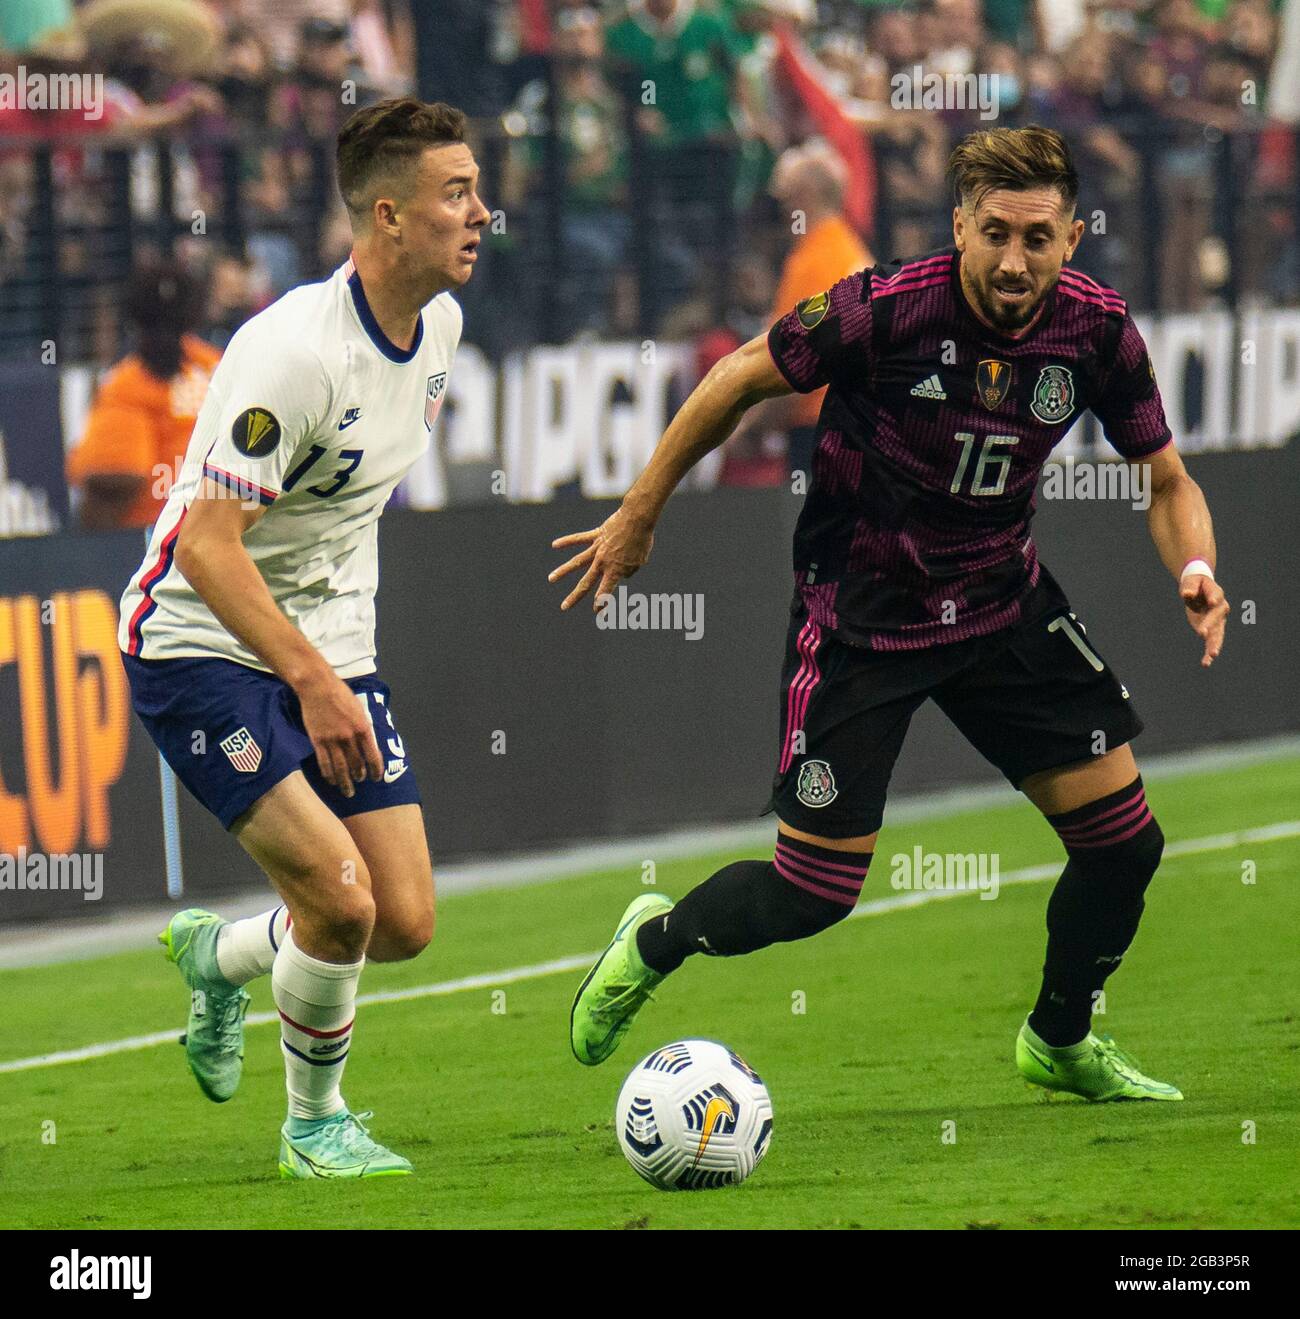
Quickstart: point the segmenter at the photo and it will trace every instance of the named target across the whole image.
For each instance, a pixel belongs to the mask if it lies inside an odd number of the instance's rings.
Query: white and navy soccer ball
[[[765,1084],[747,1062],[725,1045],[715,1041],[690,1039],[661,1046],[638,1063],[624,1082],[617,1101],[615,1121],[620,1147],[637,1174],[662,1190],[694,1190],[736,1185],[745,1180],[768,1151],[773,1125],[772,1101]]]

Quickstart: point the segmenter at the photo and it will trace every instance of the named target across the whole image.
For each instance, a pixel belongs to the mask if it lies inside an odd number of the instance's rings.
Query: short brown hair
[[[369,206],[368,195],[376,183],[407,171],[427,148],[465,142],[466,117],[463,112],[442,102],[425,103],[411,96],[384,100],[352,113],[339,132],[336,151],[338,185],[344,202],[354,219],[365,214]]]
[[[1002,128],[971,132],[953,150],[948,163],[948,174],[952,182],[954,203],[974,210],[985,193],[998,189],[1021,190],[1042,187],[1054,188],[1062,195],[1067,215],[1072,215],[1078,197],[1079,181],[1065,139],[1055,131],[1035,124],[1022,128]]]

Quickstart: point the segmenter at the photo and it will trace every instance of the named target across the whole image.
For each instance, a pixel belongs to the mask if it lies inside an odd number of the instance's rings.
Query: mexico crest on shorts
[[[1070,415],[1074,408],[1074,387],[1071,373],[1068,368],[1057,365],[1050,365],[1042,368],[1034,390],[1030,406],[1033,414],[1040,420],[1048,424],[1057,424]]]
[[[442,372],[428,377],[424,413],[424,421],[427,430],[431,430],[439,412],[447,378],[446,372]]]
[[[806,760],[801,767],[798,778],[796,796],[799,801],[810,808],[819,808],[828,805],[838,794],[830,767],[824,760]]]

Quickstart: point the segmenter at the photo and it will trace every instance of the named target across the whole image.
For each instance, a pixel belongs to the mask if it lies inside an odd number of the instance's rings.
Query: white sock
[[[240,986],[271,971],[278,950],[283,942],[291,920],[286,906],[281,905],[271,911],[224,925],[218,933],[216,956],[221,975],[233,985]]]
[[[364,960],[348,964],[326,963],[302,952],[289,930],[271,968],[273,995],[280,1017],[290,1117],[311,1120],[332,1116],[346,1108],[340,1092],[341,1079],[350,1045],[357,987]]]

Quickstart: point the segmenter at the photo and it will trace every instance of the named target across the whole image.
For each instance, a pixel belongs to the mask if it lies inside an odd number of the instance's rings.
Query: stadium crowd
[[[918,252],[949,241],[944,165],[954,140],[979,125],[1044,123],[1070,135],[1084,185],[1079,208],[1090,228],[1080,264],[1145,306],[1194,311],[1242,296],[1287,303],[1298,292],[1292,135],[1268,132],[1286,0],[544,0],[274,0],[30,0],[0,7],[0,73],[105,72],[103,114],[48,113],[0,103],[0,356],[27,355],[52,285],[84,330],[77,356],[105,365],[121,354],[129,270],[145,259],[173,259],[208,291],[191,330],[219,348],[251,313],[294,284],[324,273],[346,255],[347,230],[329,179],[331,138],[353,106],[402,91],[449,100],[472,112],[488,204],[501,210],[471,302],[512,290],[513,317],[475,317],[475,340],[492,355],[543,339],[654,334],[699,341],[703,359],[758,331],[796,287],[793,265],[822,278],[838,261]],[[955,80],[936,105],[920,98],[932,81],[976,75],[980,103],[958,102]],[[44,143],[57,238],[43,234],[41,147]],[[790,217],[814,212],[831,227],[811,235]]]

